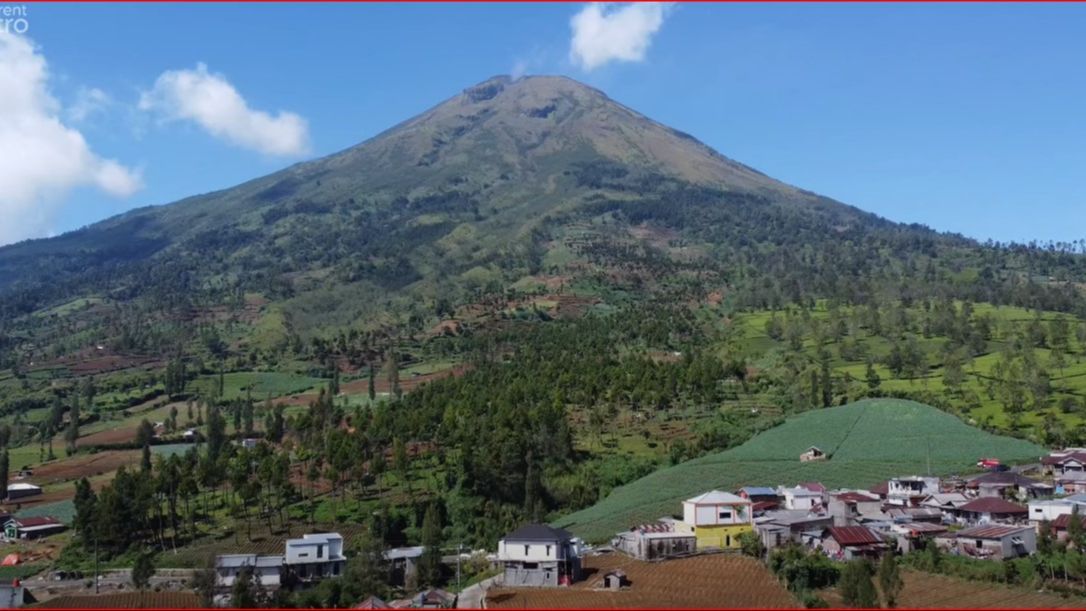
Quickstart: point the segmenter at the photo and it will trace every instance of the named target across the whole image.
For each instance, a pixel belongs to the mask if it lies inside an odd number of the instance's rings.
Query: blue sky
[[[900,221],[917,222],[979,238],[1072,240],[1086,237],[1086,70],[1086,5],[682,4],[662,9],[660,23],[641,33],[642,53],[590,66],[571,57],[571,21],[587,4],[499,5],[291,5],[29,4],[27,17],[34,56],[48,63],[43,85],[54,102],[51,112],[70,132],[82,134],[93,160],[61,185],[32,194],[36,221],[0,237],[0,242],[69,230],[137,206],[167,203],[189,195],[227,187],[294,163],[353,145],[489,76],[523,70],[530,74],[564,74],[587,82],[648,116],[692,134],[727,155],[775,177]],[[279,141],[253,140],[230,119],[216,130],[175,105],[188,77],[227,84],[256,113],[286,133]],[[21,180],[30,170],[0,172],[0,181]],[[31,209],[10,207],[3,214],[16,219]]]

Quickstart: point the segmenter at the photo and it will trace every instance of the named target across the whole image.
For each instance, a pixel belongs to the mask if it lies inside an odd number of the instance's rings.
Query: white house
[[[343,537],[337,533],[304,534],[301,539],[290,539],[286,541],[284,563],[296,576],[303,580],[316,579],[329,576],[339,576],[346,562],[346,558],[343,554]]]
[[[283,564],[283,556],[260,556],[256,554],[226,554],[217,556],[215,566],[216,575],[219,584],[226,587],[232,586],[240,573],[247,567],[251,568],[254,576],[265,587],[280,585],[281,568]]]
[[[753,532],[753,505],[751,501],[731,493],[713,490],[683,501],[683,528],[695,534],[697,549],[714,548],[740,548],[739,536],[746,532]]]
[[[778,489],[778,494],[783,500],[783,508],[793,510],[808,510],[821,508],[823,503],[822,493],[803,487],[798,486],[794,488],[782,487]]]
[[[1054,500],[1044,500],[1032,501],[1028,503],[1028,517],[1031,522],[1040,522],[1046,520],[1053,521],[1061,515],[1070,514],[1075,504],[1065,499],[1056,499]]]
[[[12,501],[19,499],[42,494],[42,488],[33,484],[22,482],[11,483],[7,487],[7,500]]]
[[[888,481],[887,502],[891,504],[902,505],[917,505],[926,497],[940,492],[940,481],[938,477],[916,476],[894,478]]]
[[[504,570],[504,585],[509,586],[550,586],[567,585],[580,578],[581,565],[580,540],[564,529],[554,528],[544,524],[529,524],[509,533],[499,542],[497,558]]]

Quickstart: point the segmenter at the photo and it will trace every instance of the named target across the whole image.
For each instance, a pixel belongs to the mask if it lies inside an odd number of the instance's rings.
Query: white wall
[[[499,542],[498,559],[504,561],[521,561],[534,562],[555,561],[560,559],[560,546],[551,543],[507,541],[503,540]]]
[[[717,504],[709,505],[684,502],[684,520],[689,524],[696,526],[704,526],[752,523],[752,516],[751,505],[747,503],[731,504]],[[723,512],[727,517],[720,517]]]
[[[1061,515],[1072,513],[1072,503],[1031,502],[1028,506],[1029,510],[1029,520],[1034,521],[1038,521],[1046,520],[1053,521]]]

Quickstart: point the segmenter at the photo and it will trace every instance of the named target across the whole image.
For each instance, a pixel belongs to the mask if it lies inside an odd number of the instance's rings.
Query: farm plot
[[[88,609],[103,608],[129,608],[133,609],[142,608],[201,608],[202,604],[198,596],[193,592],[153,591],[146,592],[117,592],[98,595],[65,595],[50,599],[43,603],[42,607],[49,608],[72,609],[84,608]]]
[[[274,555],[283,553],[285,542],[288,538],[300,537],[303,533],[335,531],[343,535],[345,548],[350,548],[353,543],[367,533],[366,527],[358,524],[317,524],[312,526],[302,523],[293,525],[289,532],[277,532],[269,533],[264,525],[253,523],[253,540],[247,540],[244,523],[236,534],[233,527],[226,529],[219,535],[198,540],[173,553],[160,555],[157,565],[161,568],[206,568],[208,561],[221,554],[259,554]]]
[[[927,472],[929,461],[933,474],[942,475],[972,471],[978,458],[993,455],[1008,463],[1036,461],[1046,450],[1026,441],[993,435],[966,425],[954,417],[929,406],[909,401],[882,399],[805,412],[731,450],[710,455],[660,470],[619,488],[593,506],[556,520],[556,524],[571,530],[590,541],[602,541],[634,524],[679,512],[682,500],[709,489],[734,490],[745,485],[794,485],[802,481],[819,481],[830,487],[869,487],[894,476]],[[798,455],[813,444],[831,454],[830,460],[801,463]]]
[[[724,554],[707,555],[653,563],[643,562],[618,553],[586,557],[584,562],[587,578],[568,588],[499,588],[488,591],[486,606],[492,608],[619,608],[673,607],[796,608],[802,607],[760,562],[748,557]],[[621,569],[626,572],[630,586],[620,591],[609,591],[602,588],[602,575],[613,569]]]
[[[89,454],[78,454],[72,457],[45,463],[35,468],[33,474],[29,479],[33,483],[43,486],[63,482],[73,481],[83,477],[89,478],[113,472],[121,466],[133,465],[139,463],[141,454],[139,450],[107,450]],[[130,437],[124,441],[132,441]]]
[[[898,608],[1086,608],[1086,599],[1062,596],[1057,594],[1010,587],[999,584],[966,580],[945,576],[906,570],[902,574],[905,585],[898,599]],[[832,607],[844,607],[837,589],[822,591],[821,596]]]

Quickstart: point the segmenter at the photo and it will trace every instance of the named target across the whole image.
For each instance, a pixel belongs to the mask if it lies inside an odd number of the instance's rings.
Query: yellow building
[[[697,549],[717,548],[722,549],[735,549],[740,547],[739,536],[745,532],[753,532],[753,514],[751,502],[734,494],[713,490],[683,502],[683,529],[695,535]]]

